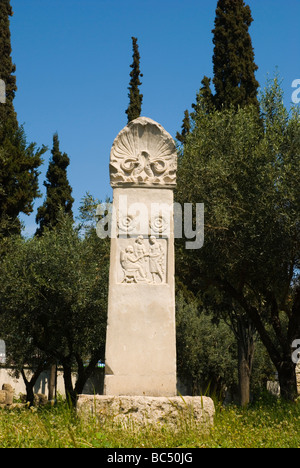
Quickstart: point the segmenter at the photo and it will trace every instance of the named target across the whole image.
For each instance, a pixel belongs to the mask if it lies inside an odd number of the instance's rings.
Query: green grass
[[[86,422],[77,418],[75,413],[64,403],[59,403],[56,407],[35,409],[9,410],[0,410],[0,448],[133,448],[139,447],[164,448],[183,447],[192,448],[274,448],[300,448],[300,403],[288,403],[277,400],[269,400],[264,399],[245,409],[234,406],[224,408],[218,406],[216,413],[214,426],[207,434],[191,423],[181,424],[177,432],[167,427],[154,427],[150,428],[125,430],[111,421],[103,425],[93,418]]]

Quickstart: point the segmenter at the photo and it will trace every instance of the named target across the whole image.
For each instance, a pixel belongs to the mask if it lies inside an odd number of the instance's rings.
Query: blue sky
[[[74,212],[77,216],[81,198],[88,192],[102,200],[112,195],[108,169],[110,149],[117,134],[127,123],[126,109],[128,105],[127,89],[132,58],[132,47],[131,36],[137,36],[141,58],[141,68],[143,75],[141,90],[144,96],[142,114],[159,122],[174,137],[181,126],[184,110],[191,107],[204,75],[212,77],[212,59],[213,51],[212,36],[217,0],[11,0],[14,13],[11,22],[13,60],[17,67],[16,71],[18,91],[14,102],[20,124],[24,123],[28,141],[35,141],[39,147],[44,144],[50,148],[44,156],[44,163],[41,169],[40,188],[44,197],[43,183],[51,154],[53,134],[58,131],[61,149],[68,154],[71,162],[67,172],[75,200]],[[286,106],[290,105],[292,93],[292,82],[300,77],[299,45],[300,41],[300,0],[248,0],[254,20],[250,30],[255,53],[255,61],[259,68],[256,76],[261,86],[265,86],[267,74],[273,75],[277,67],[283,81]],[[36,230],[35,213],[29,217],[23,217],[28,236]],[[44,202],[42,198],[35,201],[35,210]]]

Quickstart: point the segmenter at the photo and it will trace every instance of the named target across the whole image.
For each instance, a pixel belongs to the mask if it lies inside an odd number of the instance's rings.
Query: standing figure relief
[[[133,245],[128,245],[120,252],[120,262],[123,273],[122,283],[138,283],[161,284],[166,282],[166,275],[165,260],[166,262],[165,248],[166,244],[163,245],[155,236],[150,236],[149,241],[147,238],[148,249],[145,244],[146,241],[142,235],[139,235],[135,240]]]

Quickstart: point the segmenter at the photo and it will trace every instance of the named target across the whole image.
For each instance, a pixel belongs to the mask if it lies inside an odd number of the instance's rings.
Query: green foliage
[[[211,81],[211,79],[205,76],[202,81],[201,83],[202,87],[200,89],[199,94],[197,94],[196,99],[196,103],[191,105],[193,106],[194,112],[191,116],[195,119],[198,111],[198,107],[199,105],[201,109],[207,113],[212,112],[215,110],[214,101],[214,97],[210,87]]]
[[[32,353],[34,348],[48,358],[60,362],[67,368],[78,367],[79,377],[82,381],[88,376],[83,364],[89,359],[94,367],[98,360],[103,359],[106,329],[109,246],[105,240],[100,241],[94,232],[82,237],[74,227],[69,217],[61,215],[59,227],[45,231],[43,236],[27,240],[16,238],[11,254],[7,254],[0,267],[0,273],[2,280],[0,288],[0,300],[2,337],[7,343],[11,359],[21,366],[32,363]],[[21,353],[22,361],[18,358]]]
[[[113,421],[109,420],[104,424],[93,417],[86,421],[78,419],[72,410],[66,404],[62,403],[53,408],[48,407],[39,409],[34,408],[14,411],[0,410],[0,448],[113,448],[117,449],[128,448],[254,448],[298,448],[300,443],[299,431],[300,411],[299,403],[291,404],[268,398],[260,401],[246,410],[232,406],[225,408],[217,407],[214,427],[208,431],[203,431],[196,425],[188,421],[183,425],[181,420],[176,430],[164,425],[144,428],[130,427],[125,430]]]
[[[17,89],[15,73],[15,65],[13,65],[11,57],[11,45],[9,23],[9,17],[13,15],[9,0],[2,0],[0,6],[0,78],[5,82],[6,88],[6,104],[0,104],[0,223],[1,236],[6,236],[13,232],[20,232],[21,227],[17,217],[21,213],[30,214],[33,210],[33,199],[39,196],[38,183],[38,169],[42,162],[41,157],[46,150],[44,146],[40,149],[37,149],[35,143],[27,144],[25,133],[23,127],[18,125],[17,118],[13,105],[13,101]]]
[[[17,218],[20,213],[30,214],[33,210],[33,201],[35,197],[39,196],[38,181],[39,172],[38,169],[42,161],[41,157],[47,148],[36,149],[35,143],[27,144],[24,129],[20,127],[15,131],[6,132],[4,140],[0,141],[0,156],[1,162],[0,185],[0,222],[2,225],[9,220],[12,225],[17,223]],[[17,229],[20,230],[20,224]]]
[[[133,120],[139,117],[141,113],[141,109],[143,97],[139,90],[139,86],[141,85],[140,77],[144,77],[143,76],[140,71],[140,56],[137,42],[137,38],[133,37],[132,36],[133,54],[133,63],[129,66],[133,69],[130,73],[131,79],[129,85],[129,92],[128,96],[130,100],[128,108],[125,112],[126,112],[128,119],[128,123]]]
[[[181,143],[185,143],[196,118],[197,112],[210,114],[216,110],[229,109],[238,109],[250,105],[254,106],[258,112],[259,106],[257,97],[259,84],[254,76],[258,68],[254,61],[254,53],[249,28],[253,20],[249,6],[245,5],[244,0],[218,0],[216,11],[215,26],[212,32],[214,45],[213,64],[214,76],[212,80],[205,75],[202,81],[200,89],[196,96],[196,102],[192,105],[193,111],[190,116],[192,120],[190,123],[188,111],[185,111],[181,133],[177,133],[176,137]],[[211,88],[211,81],[214,86],[214,94]]]
[[[199,312],[199,307],[198,302],[194,299],[185,299],[183,295],[179,293],[176,298],[177,352],[177,373],[180,380],[187,388],[189,394],[199,395],[205,394],[207,390],[216,394],[220,397],[224,397],[225,388],[234,388],[237,384],[237,371],[236,366],[237,352],[235,339],[229,328],[223,321],[218,324],[213,323],[213,315],[203,310]]]
[[[9,18],[13,15],[12,8],[10,4],[10,0],[2,0],[0,4],[0,55],[1,59],[0,64],[0,78],[4,81],[6,88],[6,104],[0,104],[0,122],[4,123],[10,120],[10,124],[14,126],[15,131],[17,128],[17,120],[13,105],[13,100],[17,90],[15,73],[16,69],[15,65],[12,63],[11,54],[11,46],[10,23]],[[0,141],[2,138],[2,130],[0,127]]]
[[[287,403],[268,397],[266,399],[262,399],[246,410],[232,406],[217,414],[216,423],[209,440],[209,446],[224,448],[290,448],[299,446],[299,438],[297,428],[300,419],[299,404]]]
[[[182,130],[181,133],[177,132],[176,137],[176,139],[182,143],[185,143],[187,135],[189,134],[190,130],[190,119],[189,112],[187,109],[184,114],[184,117],[181,129]]]
[[[82,226],[95,227],[96,216],[96,212],[97,206],[101,203],[99,199],[95,199],[88,191],[83,198],[82,198],[80,207],[79,208],[79,213],[80,213],[79,217],[80,221],[82,224]]]
[[[107,207],[106,213],[108,213],[111,205],[111,201],[108,197],[104,203],[100,200],[94,198],[88,191],[81,200],[81,204],[79,208],[79,214],[78,218],[80,225],[80,229],[88,232],[95,231],[97,222],[99,220],[99,216],[97,214],[97,208],[99,205]]]
[[[221,401],[225,398],[238,400],[238,369],[237,365],[238,355],[238,349],[236,335],[233,331],[233,325],[230,321],[228,308],[218,320],[216,315],[217,307],[217,302],[207,301],[207,308],[191,295],[183,294],[181,290],[176,296],[176,323],[177,331],[176,335],[177,347],[177,374],[181,383],[185,385],[185,390],[190,394],[198,395],[205,394],[216,396]],[[267,353],[260,340],[256,336],[254,362],[250,388],[252,395],[261,393],[266,387],[266,382],[272,379],[274,371]]]
[[[53,135],[53,144],[52,155],[46,176],[47,180],[44,184],[46,188],[46,199],[43,205],[38,210],[36,218],[36,222],[40,225],[37,231],[37,235],[41,235],[46,227],[51,228],[55,227],[58,223],[59,213],[61,210],[73,220],[72,206],[75,199],[71,196],[72,190],[67,178],[67,168],[70,162],[69,158],[66,153],[61,153],[59,146],[59,141],[57,133]]]
[[[213,54],[214,74],[213,83],[215,87],[214,104],[217,109],[228,108],[232,105],[235,109],[249,105],[255,105],[258,109],[257,92],[259,84],[255,78],[255,73],[258,68],[254,62],[254,53],[251,38],[248,30],[253,20],[250,9],[243,0],[219,0],[216,11],[215,27],[213,31],[214,55]]]
[[[289,116],[283,105],[280,87],[276,81],[268,84],[267,89],[261,98],[262,110],[262,120],[258,119],[255,105],[237,110],[233,108],[207,113],[204,106],[199,105],[192,131],[189,135],[179,160],[177,202],[202,202],[205,206],[205,246],[199,251],[182,251],[177,260],[182,282],[189,285],[196,294],[209,286],[212,291],[216,289],[242,308],[255,326],[278,371],[282,389],[295,388],[294,371],[290,355],[290,345],[300,335],[299,292],[299,263],[300,241],[299,218],[300,209],[299,184],[300,149],[300,111],[294,108]],[[274,335],[270,335],[267,324],[273,329]],[[285,376],[280,374],[284,368]]]

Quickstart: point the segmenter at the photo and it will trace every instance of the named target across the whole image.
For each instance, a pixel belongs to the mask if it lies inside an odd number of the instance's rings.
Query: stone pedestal
[[[108,422],[112,422],[123,425],[124,428],[137,426],[138,427],[153,425],[157,427],[161,425],[171,426],[173,430],[179,430],[188,425],[192,427],[195,424],[207,429],[213,425],[215,410],[213,401],[207,397],[193,397],[189,396],[183,397],[153,397],[131,396],[96,396],[80,395],[78,400],[77,407],[78,415],[82,418],[97,417],[103,423]]]
[[[14,394],[14,390],[12,386],[8,384],[4,384],[2,385],[2,389],[0,392],[0,406],[10,406],[13,404]]]

